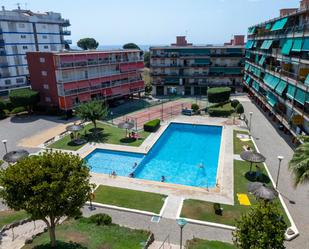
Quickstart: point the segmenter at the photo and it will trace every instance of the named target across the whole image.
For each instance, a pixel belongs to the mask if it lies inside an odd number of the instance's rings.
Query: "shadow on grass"
[[[270,183],[270,178],[266,175],[262,173],[258,176],[255,174],[257,173],[252,171],[251,174],[249,171],[245,173],[245,177],[248,181],[253,182],[261,182],[266,184]]]
[[[102,128],[93,128],[89,129],[89,132],[94,133],[98,133],[102,131],[104,129]]]
[[[136,139],[135,138],[131,138],[128,137],[120,139],[120,142],[123,143],[131,143],[136,141]]]
[[[107,141],[111,134],[109,133],[95,132],[90,133],[86,134],[85,138],[89,141],[87,142],[98,142],[103,143]]]
[[[87,247],[86,247],[74,242],[69,242],[57,241],[56,249],[87,249]],[[50,249],[52,248],[48,242],[47,244],[39,245],[32,248],[33,249]]]

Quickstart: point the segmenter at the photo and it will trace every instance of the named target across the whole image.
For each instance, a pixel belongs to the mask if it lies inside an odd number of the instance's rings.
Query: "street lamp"
[[[249,112],[250,117],[249,120],[249,133],[251,133],[251,130],[252,126],[251,128],[252,122],[252,118],[253,112]]]
[[[278,172],[277,171],[276,185],[276,189],[278,189],[278,182],[280,173],[281,161],[285,158],[283,156],[279,156],[277,157],[279,161]]]
[[[180,230],[180,249],[182,249],[182,232],[184,227],[187,223],[188,222],[184,219],[178,219],[177,222],[178,226],[179,224]]]
[[[2,140],[2,144],[3,143],[5,148],[5,152],[8,153],[7,146],[7,140]]]

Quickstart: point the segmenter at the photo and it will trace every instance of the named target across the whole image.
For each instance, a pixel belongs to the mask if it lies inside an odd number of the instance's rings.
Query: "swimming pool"
[[[86,157],[86,159],[91,167],[93,172],[102,173],[109,173],[115,170],[118,175],[127,176],[133,171],[135,178],[157,181],[161,181],[163,175],[165,179],[165,182],[191,186],[206,187],[214,187],[216,184],[216,180],[219,157],[222,131],[222,126],[217,126],[195,125],[189,124],[171,123],[151,149],[146,156],[136,153],[129,153],[101,150],[96,150]],[[137,161],[138,166],[134,169],[132,168]]]

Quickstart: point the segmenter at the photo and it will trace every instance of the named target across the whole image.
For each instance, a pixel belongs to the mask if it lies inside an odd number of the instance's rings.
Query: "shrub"
[[[243,114],[244,113],[244,109],[242,104],[240,102],[236,107],[235,112],[238,114]]]
[[[232,88],[226,87],[218,87],[214,88],[210,88],[207,93],[208,97],[208,101],[211,103],[220,103],[228,101],[230,97],[231,89]]]
[[[150,121],[149,121],[144,124],[144,131],[153,132],[154,132],[159,128],[160,124],[160,119],[155,119]]]
[[[191,110],[192,108],[193,112],[197,112],[199,109],[199,105],[198,105],[194,103],[191,105]]]
[[[237,99],[233,99],[231,102],[231,106],[234,108],[236,108],[239,103],[240,103]]]
[[[33,108],[33,106],[37,104],[39,101],[39,93],[30,89],[26,88],[22,89],[12,90],[9,95],[10,100],[14,107],[21,107],[19,106],[27,107],[29,112],[31,112]]]
[[[209,107],[208,110],[209,115],[213,117],[225,117],[229,116],[234,112],[234,108],[230,107]]]
[[[13,114],[17,114],[23,112],[27,111],[26,110],[26,108],[22,106],[14,108],[11,112]]]
[[[102,213],[98,213],[100,214],[96,214],[89,217],[89,221],[92,223],[94,223],[98,225],[110,225],[112,223],[112,219],[109,215]]]

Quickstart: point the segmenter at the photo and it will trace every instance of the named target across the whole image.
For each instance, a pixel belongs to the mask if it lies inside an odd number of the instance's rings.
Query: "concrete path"
[[[300,236],[290,242],[286,242],[286,248],[290,249],[302,249],[309,248],[309,214],[308,210],[309,204],[309,186],[307,183],[296,188],[293,187],[293,178],[290,171],[288,169],[288,163],[293,155],[293,149],[286,141],[290,141],[290,138],[278,129],[278,124],[274,124],[262,110],[261,110],[247,98],[243,98],[241,102],[243,103],[246,116],[249,117],[249,112],[253,111],[252,122],[252,135],[261,153],[266,156],[266,163],[273,178],[276,179],[278,168],[278,161],[277,156],[281,155],[285,157],[282,163],[278,186],[281,193],[285,198],[285,202],[293,218],[300,233]],[[290,203],[289,199],[295,202],[295,204]]]
[[[181,204],[182,200],[182,198],[178,196],[169,195],[168,198],[166,205],[164,209],[162,217],[170,219],[176,219],[177,214],[177,210],[178,210]]]

